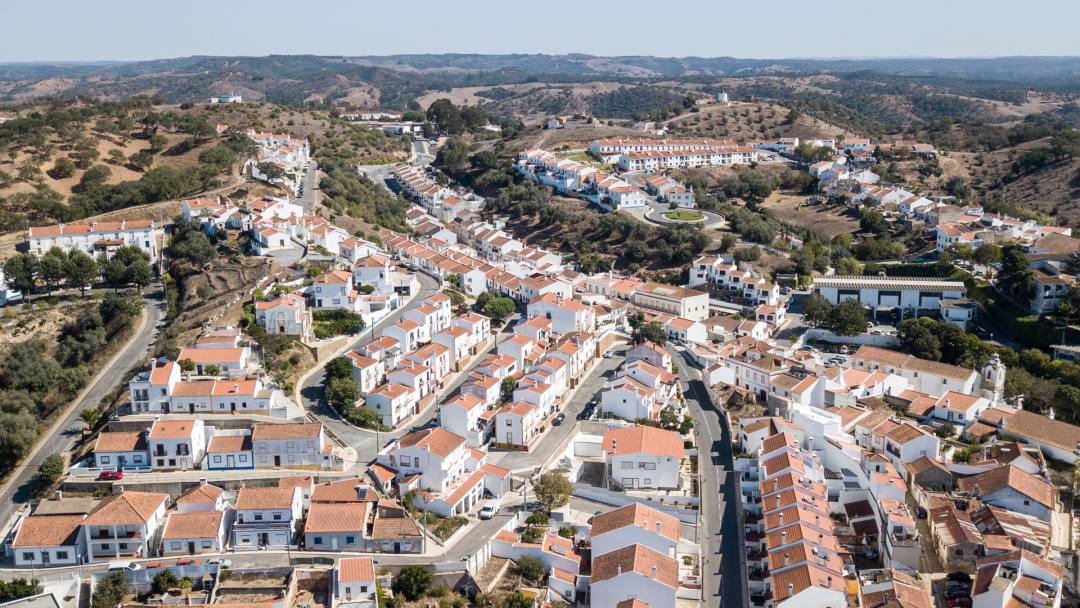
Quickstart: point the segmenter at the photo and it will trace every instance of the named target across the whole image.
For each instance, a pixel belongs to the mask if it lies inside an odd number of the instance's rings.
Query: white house
[[[521,402],[512,402],[505,405],[497,411],[495,416],[494,441],[498,444],[513,446],[526,449],[539,434],[539,427],[542,416],[540,408],[532,404]]]
[[[281,296],[273,300],[255,302],[256,322],[265,329],[268,334],[297,336],[302,340],[311,340],[312,318],[311,312],[307,308],[306,300],[298,294],[290,293]]]
[[[156,226],[152,220],[122,220],[118,221],[100,222],[96,221],[80,224],[65,224],[29,227],[26,234],[26,243],[28,252],[39,257],[54,247],[58,247],[66,253],[73,251],[81,251],[95,258],[101,255],[111,258],[116,249],[127,246],[136,247],[146,253],[151,264],[155,264],[159,257],[163,229]]]
[[[162,534],[161,546],[163,555],[192,555],[204,553],[220,553],[224,551],[232,512],[214,511],[204,511],[200,512],[173,512],[168,519]]]
[[[637,600],[649,606],[675,606],[679,582],[679,568],[675,559],[642,545],[636,544],[619,548],[593,557],[590,591],[590,605],[594,608],[615,608],[624,607],[627,600]]]
[[[301,487],[296,486],[284,488],[274,487],[242,488],[238,491],[236,502],[236,519],[232,529],[232,544],[236,550],[250,550],[266,548],[285,548],[293,545],[293,538],[303,514],[303,501]]]
[[[352,557],[339,559],[333,573],[333,592],[336,605],[351,606],[356,605],[356,608],[377,608],[375,573],[372,557]]]
[[[86,553],[86,539],[81,531],[85,515],[80,514],[68,515],[32,515],[22,519],[14,533],[11,543],[11,549],[15,565],[42,567],[80,564]]]
[[[124,491],[107,497],[97,504],[82,523],[83,542],[87,547],[87,558],[89,562],[113,560],[125,557],[129,558],[150,557],[150,541],[164,521],[169,498],[168,494],[147,492]]]
[[[634,502],[607,512],[598,514],[593,517],[590,533],[593,553],[601,555],[620,548],[638,544],[670,557],[675,557],[680,539],[680,523],[677,518],[641,503]]]
[[[680,468],[684,453],[683,442],[675,432],[648,426],[640,425],[626,428],[613,428],[604,433],[603,449],[610,479],[627,489],[655,489],[671,490],[681,487]]]
[[[252,426],[252,444],[257,468],[287,468],[314,469],[329,468],[333,462],[332,451],[321,423],[259,423]]]
[[[203,421],[196,419],[158,419],[152,424],[147,439],[150,452],[151,464],[154,470],[185,469],[193,469],[201,464],[206,451],[206,438]]]
[[[366,406],[376,411],[381,416],[383,425],[393,428],[413,414],[420,398],[418,392],[410,386],[402,385],[391,382],[377,387],[366,396]]]

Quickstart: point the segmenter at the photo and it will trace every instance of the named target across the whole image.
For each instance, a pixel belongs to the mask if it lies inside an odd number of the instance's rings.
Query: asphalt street
[[[698,468],[702,501],[703,533],[700,539],[702,547],[704,599],[708,605],[720,605],[726,608],[744,608],[747,604],[741,535],[741,521],[736,493],[731,435],[725,418],[713,404],[698,369],[683,351],[673,351],[673,359],[678,367],[681,386],[695,424],[699,453]]]
[[[146,321],[141,330],[111,362],[104,365],[103,370],[75,406],[70,408],[60,424],[55,426],[53,433],[39,440],[39,449],[23,461],[7,484],[2,489],[5,499],[1,521],[6,521],[14,509],[32,499],[33,480],[42,461],[49,455],[62,452],[69,448],[82,433],[85,425],[78,416],[85,409],[94,408],[117,386],[129,379],[128,374],[132,368],[149,356],[151,347],[160,329],[165,310],[163,293],[158,285],[144,289],[144,309]]]

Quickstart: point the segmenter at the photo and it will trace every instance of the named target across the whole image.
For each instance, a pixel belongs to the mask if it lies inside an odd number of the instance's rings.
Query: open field
[[[857,218],[848,214],[846,208],[827,205],[810,206],[805,204],[806,197],[802,195],[793,195],[774,192],[764,201],[763,206],[771,211],[780,220],[818,232],[830,238],[840,234],[856,232],[859,228],[859,222]]]

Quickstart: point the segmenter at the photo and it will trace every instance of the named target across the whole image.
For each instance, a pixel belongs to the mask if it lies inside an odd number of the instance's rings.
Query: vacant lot
[[[848,214],[845,207],[822,205],[810,206],[805,204],[806,197],[802,195],[783,194],[775,191],[764,203],[765,207],[773,212],[776,217],[782,221],[813,230],[831,238],[839,234],[856,232],[859,228],[859,222],[857,218]]]

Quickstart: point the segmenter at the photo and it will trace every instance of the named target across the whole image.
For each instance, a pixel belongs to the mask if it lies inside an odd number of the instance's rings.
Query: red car
[[[97,476],[97,480],[102,481],[114,481],[123,479],[124,475],[122,471],[103,471]]]

